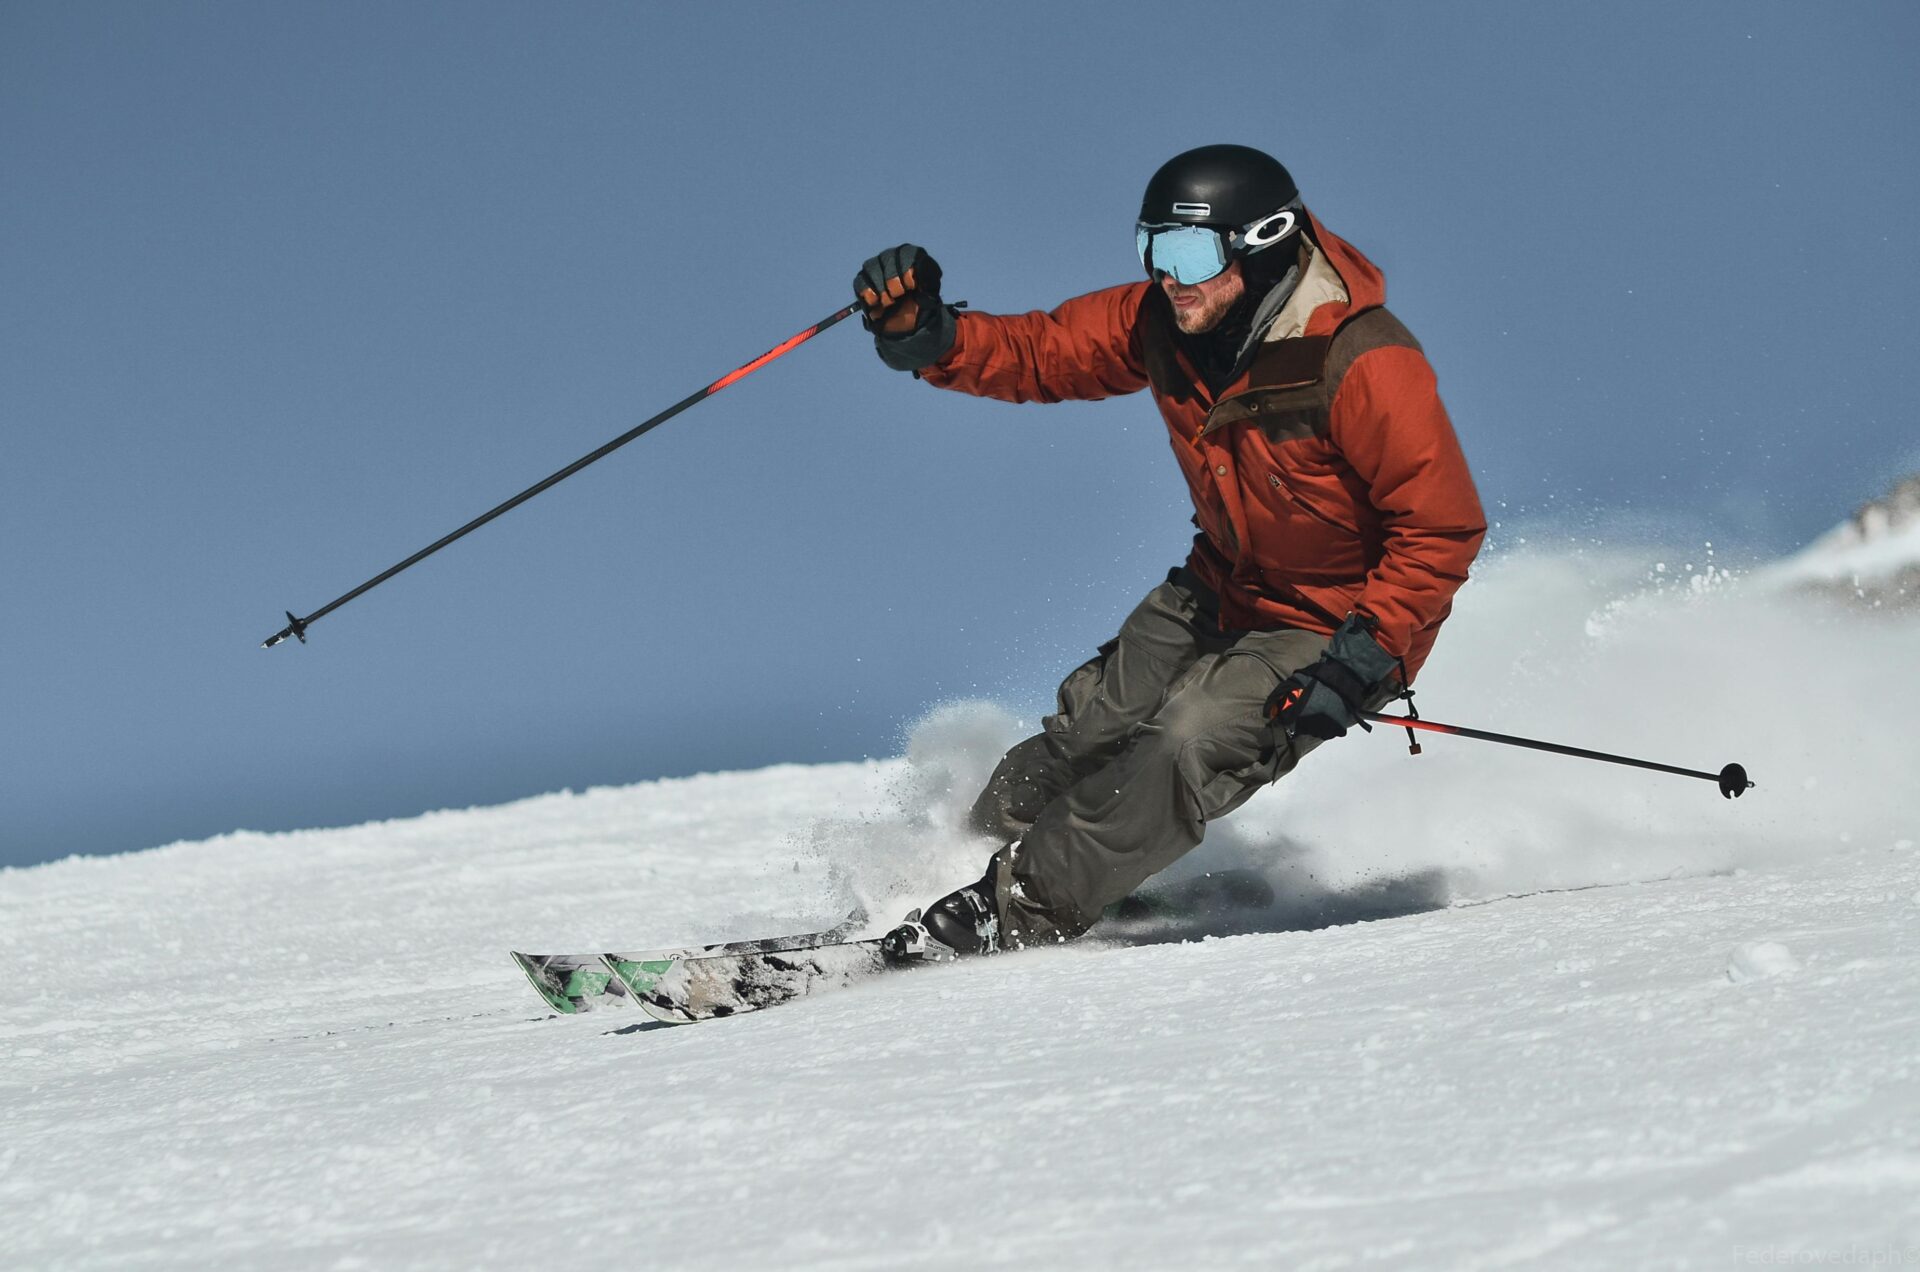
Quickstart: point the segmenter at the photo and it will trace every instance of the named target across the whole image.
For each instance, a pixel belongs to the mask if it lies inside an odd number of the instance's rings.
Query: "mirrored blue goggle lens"
[[[1202,226],[1141,226],[1136,227],[1136,243],[1143,265],[1150,272],[1171,274],[1181,285],[1193,285],[1215,277],[1225,270],[1229,261],[1226,243],[1218,231]]]

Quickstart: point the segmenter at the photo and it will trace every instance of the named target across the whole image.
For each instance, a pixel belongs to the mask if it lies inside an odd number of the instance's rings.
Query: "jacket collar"
[[[1299,280],[1286,302],[1273,317],[1261,338],[1265,343],[1304,336],[1315,312],[1325,305],[1334,305],[1343,310],[1350,306],[1351,295],[1328,255],[1310,241],[1307,245],[1308,258]]]

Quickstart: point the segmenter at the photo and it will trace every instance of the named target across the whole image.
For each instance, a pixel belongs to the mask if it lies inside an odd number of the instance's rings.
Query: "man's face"
[[[1181,285],[1171,275],[1161,274],[1159,283],[1171,303],[1176,323],[1181,332],[1192,335],[1202,334],[1215,328],[1235,302],[1239,300],[1245,290],[1241,262],[1235,259],[1227,269],[1213,278],[1194,285]]]

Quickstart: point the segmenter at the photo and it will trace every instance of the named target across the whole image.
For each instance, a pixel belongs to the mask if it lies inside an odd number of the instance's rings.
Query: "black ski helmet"
[[[1138,220],[1145,225],[1185,224],[1204,225],[1228,231],[1244,228],[1297,200],[1300,192],[1287,169],[1274,158],[1251,147],[1219,143],[1187,151],[1164,163],[1147,184]]]

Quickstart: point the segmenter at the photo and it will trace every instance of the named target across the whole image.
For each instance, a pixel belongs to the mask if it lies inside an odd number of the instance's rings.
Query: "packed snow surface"
[[[1417,759],[1387,730],[1331,745],[1215,831],[1178,874],[1232,865],[1268,871],[1282,901],[1225,933],[1200,924],[902,975],[750,1016],[675,1029],[624,1010],[552,1017],[505,953],[626,949],[814,928],[861,902],[887,918],[975,875],[989,847],[958,832],[958,812],[1022,722],[989,704],[952,704],[921,722],[901,759],[650,782],[338,830],[252,834],[0,873],[0,1268],[1183,1268],[1916,1266],[1920,1261],[1920,837],[1913,619],[1863,616],[1731,579],[1697,563],[1545,555],[1496,561],[1469,585],[1421,689],[1428,715],[1710,769],[1738,758],[1760,786],[1736,803],[1704,783],[1431,737]]]

